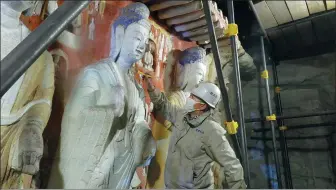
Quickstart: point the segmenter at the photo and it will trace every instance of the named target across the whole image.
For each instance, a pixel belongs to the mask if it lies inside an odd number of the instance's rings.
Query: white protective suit
[[[171,121],[173,125],[169,128],[172,132],[165,169],[165,186],[170,189],[189,188],[201,189],[208,188],[210,189],[214,187],[214,181],[211,169],[213,162],[217,162],[221,167],[229,187],[234,189],[241,188],[246,188],[244,180],[243,169],[233,150],[225,137],[225,130],[216,122],[210,118],[210,111],[203,114],[196,119],[192,120],[188,120],[183,112],[184,110],[177,108],[170,103],[164,94],[157,91],[148,92],[154,105],[154,109],[167,120]]]

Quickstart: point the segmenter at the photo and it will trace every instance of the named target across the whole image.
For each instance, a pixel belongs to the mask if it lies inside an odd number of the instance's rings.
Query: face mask
[[[188,113],[195,111],[197,111],[199,110],[195,108],[196,103],[197,104],[201,104],[198,102],[197,102],[194,100],[190,98],[187,98],[186,103],[184,107],[185,112]]]

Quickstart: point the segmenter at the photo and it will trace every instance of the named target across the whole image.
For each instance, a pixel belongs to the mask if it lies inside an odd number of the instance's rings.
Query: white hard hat
[[[215,108],[220,99],[220,90],[215,84],[207,82],[203,82],[205,83],[200,83],[197,87],[192,90],[191,93],[192,94],[199,98],[209,105],[210,107]]]

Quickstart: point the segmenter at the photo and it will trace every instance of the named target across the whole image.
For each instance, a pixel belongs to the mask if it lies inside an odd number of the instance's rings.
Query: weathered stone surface
[[[291,115],[304,113],[319,112],[329,110],[336,109],[335,102],[335,74],[336,54],[326,54],[320,56],[282,62],[277,68],[281,92],[281,98],[283,106],[283,115]],[[327,136],[334,127],[313,127],[286,131],[290,163],[294,188],[335,188],[335,174],[333,173],[331,153],[329,149],[330,144]],[[246,124],[250,161],[251,178],[253,176],[252,188],[269,188],[267,184],[267,177],[260,175],[251,175],[262,173],[260,165],[267,163],[274,164],[271,136],[271,132],[261,133],[252,132],[252,129],[257,129],[262,127],[260,122]],[[259,104],[262,103],[263,115],[268,115],[265,89],[262,81],[256,79],[243,86],[243,93],[245,118],[251,118],[260,117]],[[285,120],[287,126],[310,124],[335,121],[336,117],[334,114],[330,116],[319,116]],[[274,90],[271,67],[269,67],[270,85],[271,98],[273,111],[275,113],[275,105],[273,102]],[[256,140],[251,140],[251,137],[264,137],[268,137],[268,141]],[[270,129],[270,125],[266,122],[265,127]],[[280,150],[279,153],[280,162],[282,162]],[[261,141],[264,146],[259,146]],[[276,146],[280,147],[279,141]]]

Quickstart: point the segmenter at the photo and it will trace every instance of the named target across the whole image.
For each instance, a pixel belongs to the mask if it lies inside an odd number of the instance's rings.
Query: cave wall
[[[308,57],[294,60],[282,61],[277,67],[281,97],[283,109],[283,115],[288,115],[323,111],[335,109],[335,76],[336,54],[332,53],[313,57]],[[336,164],[332,160],[335,153],[332,149],[331,144],[334,140],[331,135],[335,126],[327,125],[328,126],[290,130],[286,130],[286,134],[289,152],[290,167],[293,181],[294,188],[335,188],[335,174],[332,166]],[[272,144],[271,139],[271,132],[254,132],[261,128],[270,128],[269,122],[264,123],[257,122],[247,124],[248,148],[250,164],[251,178],[251,188],[275,188],[278,186],[276,178]],[[245,118],[255,118],[268,115],[265,90],[263,80],[261,83],[259,75],[255,80],[243,85],[243,94],[245,114]],[[330,116],[323,116],[285,120],[285,125],[289,127],[295,125],[316,124],[318,123],[336,121],[336,115]],[[273,76],[272,73],[272,67],[268,66],[273,113],[275,113]],[[254,49],[250,50],[257,65],[261,65],[260,58],[260,48],[256,42]],[[279,159],[282,165],[281,152],[278,150]],[[281,167],[283,184],[285,185],[283,171]],[[271,59],[267,56],[268,63],[271,63]],[[280,147],[278,141],[276,146]]]

